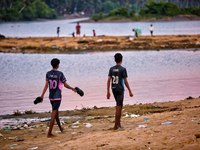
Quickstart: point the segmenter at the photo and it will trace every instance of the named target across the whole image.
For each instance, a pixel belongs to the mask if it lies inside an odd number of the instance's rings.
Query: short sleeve
[[[63,73],[61,73],[60,78],[61,82],[63,83],[67,81]]]
[[[108,76],[112,76],[111,71],[111,67],[108,74]]]
[[[128,78],[126,69],[125,67],[122,74],[123,78],[127,78],[127,76]]]
[[[48,73],[47,71],[46,76],[46,81],[48,81],[49,80]]]

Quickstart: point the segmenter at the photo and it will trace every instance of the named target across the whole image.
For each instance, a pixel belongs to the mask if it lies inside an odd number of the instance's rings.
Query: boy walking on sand
[[[112,83],[112,90],[116,103],[116,108],[115,121],[114,130],[121,129],[123,129],[120,122],[122,107],[123,107],[124,89],[124,82],[129,92],[130,97],[133,97],[133,95],[130,89],[127,79],[127,73],[126,68],[125,68],[121,66],[123,57],[120,53],[116,53],[114,57],[115,59],[116,65],[110,68],[108,76],[107,87],[107,99],[111,98],[110,97],[110,80]]]
[[[62,85],[63,83],[65,87],[74,91],[75,92],[77,91],[66,83],[66,79],[63,73],[57,70],[59,68],[60,60],[56,58],[55,58],[51,60],[51,64],[53,68],[51,71],[47,72],[46,77],[46,83],[41,96],[43,100],[43,98],[45,93],[49,85],[49,96],[50,102],[52,106],[52,111],[50,125],[49,130],[47,136],[48,137],[54,137],[54,135],[52,134],[52,130],[54,123],[54,121],[55,119],[59,127],[61,132],[63,132],[63,129],[60,124],[59,115],[58,110],[61,103],[62,95]]]

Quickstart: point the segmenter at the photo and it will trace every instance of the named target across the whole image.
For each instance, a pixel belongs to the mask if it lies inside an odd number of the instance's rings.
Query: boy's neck
[[[115,64],[119,66],[122,64],[122,61],[118,63]]]

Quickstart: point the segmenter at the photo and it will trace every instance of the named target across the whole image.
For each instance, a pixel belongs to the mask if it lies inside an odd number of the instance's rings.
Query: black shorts
[[[123,104],[124,94],[124,90],[120,89],[113,89],[113,91],[112,89],[113,93],[116,103],[117,106],[122,106]]]
[[[59,109],[61,102],[61,100],[57,100],[53,101],[50,101],[52,106],[52,111],[55,110],[59,111],[57,110]]]

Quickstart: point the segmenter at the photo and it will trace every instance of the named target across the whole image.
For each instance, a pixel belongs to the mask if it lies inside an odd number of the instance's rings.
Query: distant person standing
[[[150,31],[152,37],[153,35],[153,31],[154,29],[152,23],[150,26]]]
[[[60,27],[57,27],[57,37],[59,37]]]
[[[93,30],[93,35],[95,38],[96,35],[95,30]]]
[[[72,36],[73,37],[75,37],[75,33],[73,31]]]
[[[76,26],[76,35],[80,37],[80,30],[81,26],[79,25],[79,21]]]

